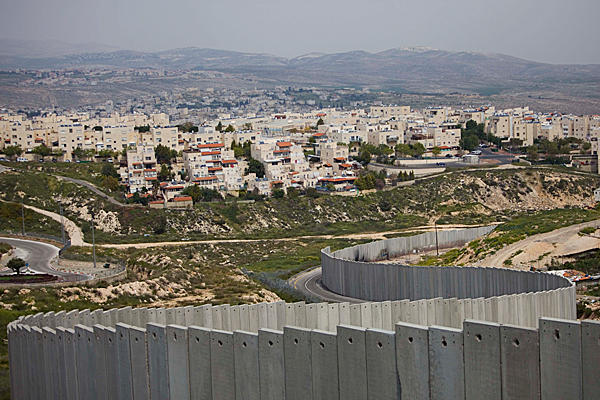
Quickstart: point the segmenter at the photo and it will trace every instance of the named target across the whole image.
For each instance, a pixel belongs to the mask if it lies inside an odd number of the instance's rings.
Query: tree
[[[248,123],[244,123],[242,127],[242,130],[248,131],[253,129],[253,127],[251,123],[247,122]]]
[[[225,132],[235,132],[235,129],[233,125],[229,124],[225,129]]]
[[[361,163],[361,164],[366,165],[371,162],[372,156],[372,155],[368,148],[362,147],[360,148],[358,156],[354,158]]]
[[[103,127],[101,126],[94,126],[92,129],[95,131],[103,131]]]
[[[191,196],[194,203],[202,202],[219,201],[223,200],[222,196],[217,190],[204,188],[200,187],[196,185],[192,185],[185,188],[181,193],[187,196]]]
[[[441,152],[441,151],[440,147],[436,146],[434,147],[433,147],[432,151],[433,155],[438,156]]]
[[[528,158],[531,160],[535,161],[538,160],[539,156],[538,154],[538,150],[537,146],[528,146],[527,149]]]
[[[108,190],[112,192],[119,191],[120,187],[121,189],[119,182],[117,178],[113,176],[104,176],[102,180],[102,186]]]
[[[85,150],[79,147],[77,147],[72,151],[72,155],[76,157],[78,159],[82,159],[91,157],[95,154],[95,150],[93,149],[85,149]]]
[[[223,128],[222,122],[220,120],[215,128],[216,131],[221,132],[222,132]]]
[[[98,152],[98,156],[102,158],[118,157],[118,152],[114,151],[110,149],[103,149]]]
[[[423,144],[419,142],[418,142],[412,145],[413,155],[413,156],[418,157],[422,156],[424,154],[426,150]]]
[[[293,187],[288,187],[287,190],[287,197],[291,199],[295,199],[298,198],[300,193],[299,192],[297,188]]]
[[[477,129],[477,125],[476,121],[472,120],[470,120],[466,122],[465,129],[468,131],[473,131]]]
[[[24,260],[20,258],[16,257],[11,259],[7,262],[7,267],[12,270],[18,275],[20,275],[20,269],[26,266],[26,264]]]
[[[101,172],[102,175],[108,177],[119,178],[119,173],[111,163],[103,163],[102,167]]]
[[[356,179],[354,183],[356,187],[360,190],[365,190],[374,189],[376,184],[376,178],[374,173],[370,172],[367,173],[363,175],[362,175],[357,179]]]
[[[23,151],[19,145],[14,145],[12,146],[8,146],[4,148],[3,152],[6,156],[10,158],[13,157],[20,157],[23,152]]]
[[[319,193],[318,192],[315,188],[311,187],[308,187],[306,190],[306,196],[313,198],[315,198],[319,197]]]
[[[169,149],[169,148],[160,144],[159,145],[155,147],[155,155],[156,159],[159,164],[170,164],[172,159],[175,159],[177,156],[177,151],[173,149]]]
[[[248,162],[248,167],[245,172],[247,174],[251,173],[255,173],[257,178],[263,178],[265,175],[265,169],[263,164],[259,161],[251,157],[250,158]]]
[[[317,127],[321,125],[324,125],[325,124],[322,118],[319,118],[319,119],[316,124]]]
[[[460,147],[464,149],[470,151],[474,150],[479,144],[479,140],[477,136],[473,135],[468,135],[460,139]]]
[[[409,144],[400,143],[395,146],[395,150],[397,154],[404,156],[411,156],[413,153],[412,149]]]
[[[152,219],[151,226],[154,233],[155,234],[159,235],[165,233],[167,229],[167,216],[162,213]]]
[[[582,153],[587,153],[591,148],[591,143],[589,142],[584,142],[582,145]]]
[[[135,126],[134,129],[141,133],[148,132],[150,131],[150,126],[148,125],[145,125],[141,126]]]
[[[162,164],[161,167],[160,171],[157,176],[159,181],[170,181],[173,177],[174,173],[173,175],[171,168],[168,164]]]
[[[33,149],[32,152],[33,153],[41,157],[42,161],[44,160],[46,156],[48,156],[52,154],[52,150],[44,144],[41,144]]]
[[[193,123],[191,122],[185,122],[184,124],[178,125],[177,124],[178,131],[187,133],[192,132],[198,132],[199,130],[198,126],[193,125]]]
[[[277,198],[279,199],[283,198],[285,193],[283,189],[274,189],[272,192],[272,196],[273,198]]]

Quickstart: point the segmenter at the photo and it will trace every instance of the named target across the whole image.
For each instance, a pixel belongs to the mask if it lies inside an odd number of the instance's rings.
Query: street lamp
[[[59,203],[59,207],[61,219],[61,226],[62,242],[64,246],[66,243],[65,237],[64,222],[63,212],[62,203]]]
[[[93,258],[93,262],[94,270],[96,267],[96,258],[95,241],[94,222],[94,213],[92,210],[91,215],[91,224],[92,232]]]
[[[25,236],[25,228],[24,211],[24,200],[22,197],[21,205],[22,205],[21,209],[22,223],[22,236]]]
[[[436,256],[439,257],[439,251],[438,236],[437,223],[437,219],[434,219],[434,228],[435,232],[436,246]]]

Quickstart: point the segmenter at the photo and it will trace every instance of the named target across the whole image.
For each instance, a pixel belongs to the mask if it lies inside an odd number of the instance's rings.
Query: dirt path
[[[148,242],[142,243],[112,244],[106,244],[98,245],[99,247],[123,249],[132,248],[147,248],[169,246],[183,246],[191,244],[209,244],[232,243],[243,243],[267,241],[277,241],[282,242],[306,239],[368,239],[375,240],[386,239],[385,235],[410,232],[427,231],[433,231],[435,226],[429,225],[414,227],[405,230],[399,230],[379,232],[357,233],[342,235],[307,235],[294,237],[278,238],[252,239],[216,239],[189,241]],[[477,227],[483,225],[438,225],[436,229],[443,230]]]
[[[513,256],[513,265],[517,268],[525,268],[543,266],[553,257],[567,255],[584,251],[600,247],[600,238],[587,235],[580,237],[579,232],[582,228],[589,227],[593,227],[600,228],[600,219],[588,222],[569,226],[549,232],[531,236],[518,242],[512,244],[499,250],[494,254],[476,263],[476,265],[485,266],[500,267],[504,266],[504,261]],[[519,254],[513,255],[518,252]]]
[[[84,236],[82,231],[80,227],[72,221],[63,216],[64,224],[66,233],[67,232],[73,246],[89,246],[89,244],[84,241]],[[60,214],[48,211],[32,206],[28,205],[24,205],[25,208],[32,210],[38,213],[46,216],[60,223],[61,223],[61,218]]]

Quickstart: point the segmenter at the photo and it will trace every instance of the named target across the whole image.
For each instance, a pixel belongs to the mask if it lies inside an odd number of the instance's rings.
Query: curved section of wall
[[[419,235],[379,241],[355,246],[332,252],[328,248],[321,250],[322,283],[329,290],[340,295],[367,301],[404,300],[416,301],[436,298],[451,299],[474,299],[483,298],[495,303],[504,298],[509,302],[513,301],[521,295],[528,295],[531,303],[528,307],[514,308],[513,312],[520,314],[522,320],[535,321],[540,317],[540,304],[549,301],[556,309],[551,313],[558,314],[560,307],[570,306],[568,318],[575,318],[574,286],[567,279],[555,275],[539,272],[520,271],[503,268],[416,266],[376,262],[416,251],[425,251],[436,248],[436,235],[434,231]],[[440,247],[453,247],[465,244],[492,231],[495,226],[438,232],[437,240]],[[561,297],[562,289],[572,288],[572,298],[566,304]],[[497,314],[491,321],[505,323],[501,315]]]

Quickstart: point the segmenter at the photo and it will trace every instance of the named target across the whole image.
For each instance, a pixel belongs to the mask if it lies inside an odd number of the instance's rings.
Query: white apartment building
[[[138,146],[134,149],[127,150],[127,180],[126,183],[122,176],[122,182],[128,184],[130,193],[135,193],[142,190],[143,188],[152,189],[154,183],[158,180],[157,175],[157,166],[154,147],[150,146]]]

